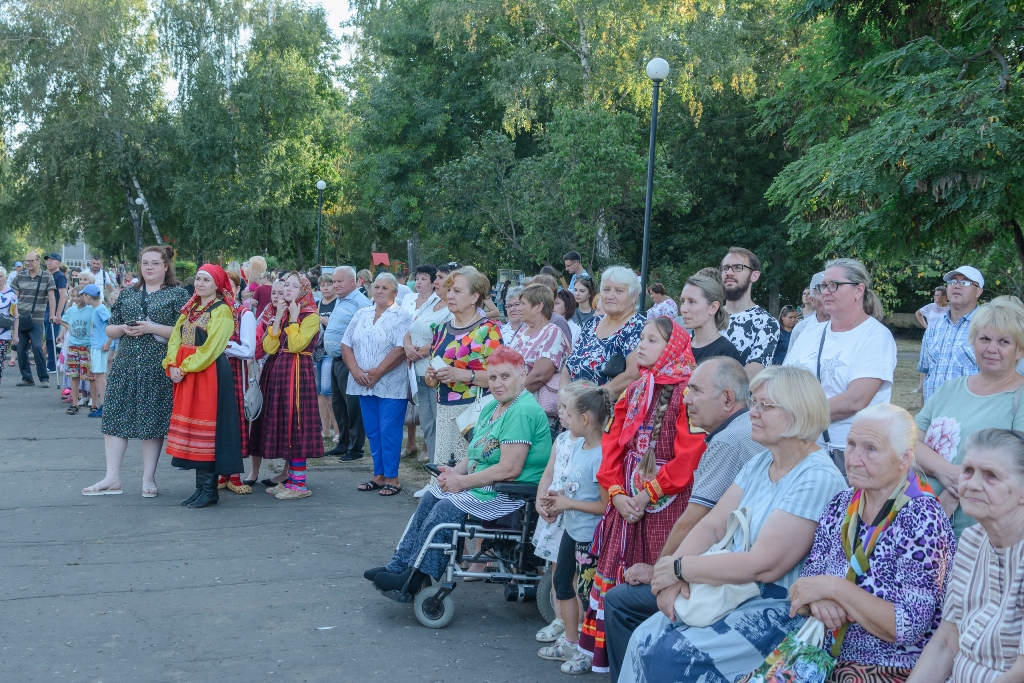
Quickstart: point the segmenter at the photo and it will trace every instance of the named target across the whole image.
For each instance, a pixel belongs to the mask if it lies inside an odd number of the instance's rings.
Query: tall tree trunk
[[[769,312],[772,316],[777,318],[780,310],[780,302],[781,294],[780,290],[781,268],[783,259],[780,251],[776,249],[772,253],[772,269],[773,281],[769,288]]]
[[[1009,224],[1013,237],[1018,259],[1023,267],[1024,265],[1024,233],[1023,233],[1020,225],[1016,219],[1010,219]]]
[[[297,232],[293,234],[293,239],[296,252],[297,262],[297,269],[301,272],[304,268],[304,256],[299,237]]]
[[[138,208],[133,199],[130,186],[126,179],[122,178],[121,183],[126,196],[126,201],[132,224],[137,255],[142,251],[142,233],[141,218],[138,214]]]
[[[146,198],[136,177],[133,173],[132,175],[132,180],[137,192],[138,197],[142,199],[142,205],[143,213],[147,215],[155,239],[157,243],[162,245],[164,243],[159,232]]]

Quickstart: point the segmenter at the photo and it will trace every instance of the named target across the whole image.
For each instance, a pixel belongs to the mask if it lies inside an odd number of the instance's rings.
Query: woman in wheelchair
[[[439,581],[448,565],[448,557],[441,549],[429,549],[417,571],[412,566],[432,529],[440,524],[462,524],[470,513],[480,520],[496,520],[516,510],[525,502],[495,491],[492,484],[505,481],[538,484],[545,469],[551,449],[551,438],[546,414],[531,393],[525,389],[526,367],[523,356],[508,347],[502,346],[495,350],[488,359],[487,372],[490,391],[495,400],[483,408],[477,422],[467,458],[456,468],[441,466],[437,482],[423,495],[397,550],[388,565],[367,570],[363,575],[382,591],[402,591],[407,584],[414,593],[422,584],[422,575],[428,575]],[[450,543],[452,530],[445,530],[434,537],[434,543]]]

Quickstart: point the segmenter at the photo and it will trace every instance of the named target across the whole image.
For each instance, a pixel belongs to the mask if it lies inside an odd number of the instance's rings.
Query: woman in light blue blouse
[[[846,488],[844,479],[828,455],[814,441],[829,424],[829,408],[820,384],[809,370],[787,366],[772,366],[761,372],[751,383],[750,414],[753,440],[768,449],[748,462],[712,511],[697,524],[674,553],[657,561],[651,585],[662,613],[649,618],[631,635],[619,683],[675,681],[683,670],[689,680],[733,680],[754,670],[788,633],[800,627],[805,617],[789,615],[788,589],[798,577],[813,542],[819,516],[834,495]],[[677,596],[689,597],[690,583],[714,585],[741,584],[755,582],[760,593],[708,627],[694,627],[676,620],[674,606]],[[742,552],[743,534],[739,529],[733,537],[732,552],[700,557],[725,535],[731,512],[745,507],[749,515],[749,551]]]

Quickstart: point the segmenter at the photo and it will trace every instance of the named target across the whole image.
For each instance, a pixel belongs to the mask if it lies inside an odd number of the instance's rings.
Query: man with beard
[[[751,284],[760,278],[760,261],[754,253],[741,247],[731,247],[719,267],[726,296],[726,309],[730,315],[730,322],[725,334],[739,352],[747,374],[750,380],[771,363],[775,348],[780,336],[780,325],[769,312],[753,303],[750,293]]]

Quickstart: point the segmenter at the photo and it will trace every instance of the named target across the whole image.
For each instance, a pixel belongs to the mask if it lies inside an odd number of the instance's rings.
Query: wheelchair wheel
[[[414,613],[418,621],[426,627],[438,629],[443,628],[450,623],[454,615],[454,602],[450,594],[444,597],[443,601],[437,602],[431,600],[441,588],[439,584],[422,589],[416,596],[414,603]]]
[[[553,589],[552,578],[553,572],[552,565],[548,564],[537,585],[536,600],[540,614],[545,622],[549,624],[556,619],[555,604],[555,597]]]

